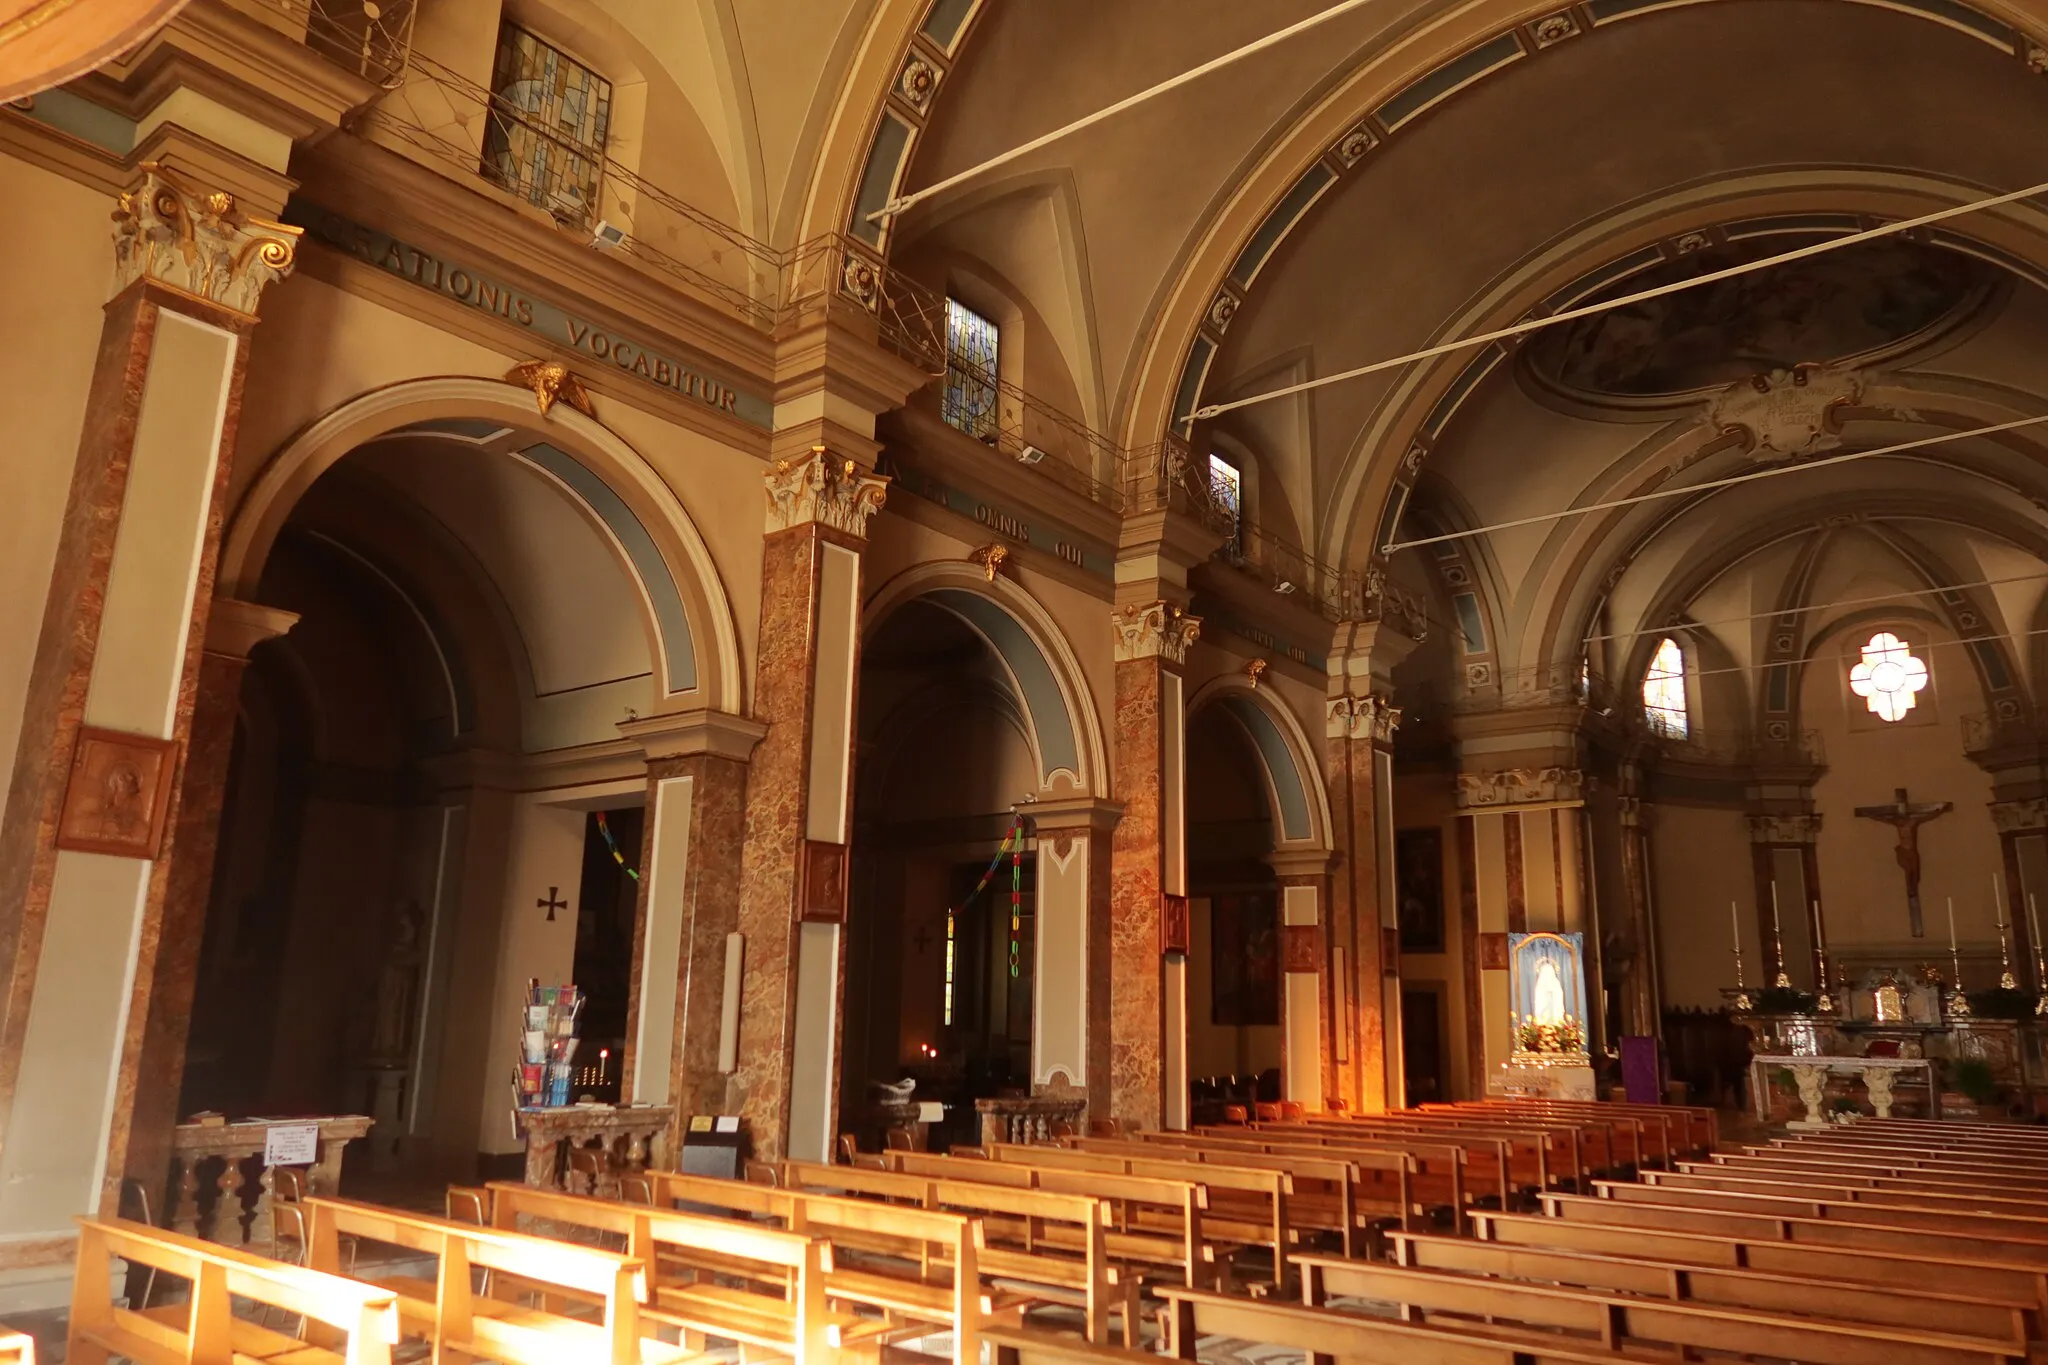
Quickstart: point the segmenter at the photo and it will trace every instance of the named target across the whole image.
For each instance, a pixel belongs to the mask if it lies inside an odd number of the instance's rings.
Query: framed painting
[[[176,773],[177,744],[170,739],[83,727],[75,748],[55,839],[57,848],[153,860],[160,850]]]
[[[1441,953],[1446,948],[1443,894],[1443,834],[1438,826],[1396,830],[1395,839],[1397,918],[1400,950],[1405,953]]]
[[[1217,895],[1211,898],[1212,1024],[1239,1027],[1279,1024],[1280,1020],[1281,944],[1277,897],[1271,891]]]

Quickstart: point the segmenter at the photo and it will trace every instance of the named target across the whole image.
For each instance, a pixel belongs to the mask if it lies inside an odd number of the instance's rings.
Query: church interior
[[[2048,1343],[2048,274],[2048,7],[2035,0],[71,0],[0,0],[0,236],[7,260],[0,625],[0,1324],[0,1361],[329,1362],[1012,1361],[1348,1359],[2024,1362]]]

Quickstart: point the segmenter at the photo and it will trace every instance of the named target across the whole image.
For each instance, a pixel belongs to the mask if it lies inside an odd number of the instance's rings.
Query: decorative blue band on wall
[[[958,588],[939,588],[925,594],[926,599],[952,612],[980,634],[1001,657],[1018,684],[1022,702],[1036,734],[1044,770],[1041,779],[1063,768],[1083,778],[1078,739],[1071,716],[1051,664],[1034,638],[1009,611],[985,595]]]
[[[1310,839],[1313,833],[1308,795],[1304,777],[1280,727],[1265,707],[1251,697],[1238,693],[1220,697],[1221,703],[1239,722],[1259,750],[1272,780],[1278,806],[1277,815],[1283,840],[1296,841]]]

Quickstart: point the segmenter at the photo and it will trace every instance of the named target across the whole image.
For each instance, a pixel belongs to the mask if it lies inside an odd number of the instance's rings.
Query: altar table
[[[1793,1074],[1807,1118],[1790,1122],[1791,1127],[1825,1127],[1829,1121],[1823,1109],[1826,1078],[1831,1073],[1852,1073],[1861,1075],[1878,1118],[1890,1118],[1895,1084],[1901,1071],[1916,1070],[1924,1072],[1930,1095],[1930,1118],[1940,1118],[1940,1089],[1936,1081],[1933,1062],[1926,1058],[1880,1057],[1848,1057],[1762,1054],[1752,1057],[1751,1090],[1758,1120],[1767,1119],[1768,1068],[1784,1067]]]
[[[318,1126],[318,1156],[307,1170],[308,1193],[333,1194],[338,1190],[343,1154],[349,1142],[366,1135],[374,1121],[364,1114],[312,1118],[269,1118],[210,1125],[187,1123],[174,1128],[172,1203],[159,1222],[176,1231],[234,1245],[248,1244],[266,1249],[271,1239],[274,1168],[265,1165],[252,1181],[247,1168],[252,1162],[261,1166],[271,1129]],[[212,1180],[214,1194],[203,1200],[200,1167],[217,1158],[222,1164]]]
[[[645,1168],[659,1156],[655,1149],[675,1114],[672,1106],[621,1106],[584,1104],[556,1107],[515,1109],[517,1129],[527,1144],[525,1184],[583,1194],[615,1195],[615,1170]],[[586,1150],[597,1156],[598,1175],[577,1170],[572,1153]]]

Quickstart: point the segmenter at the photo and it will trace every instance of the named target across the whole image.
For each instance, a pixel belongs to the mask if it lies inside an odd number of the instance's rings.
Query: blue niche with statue
[[[1517,1062],[1582,1065],[1588,1061],[1585,978],[1583,968],[1583,933],[1534,932],[1509,934],[1509,949],[1513,1050]]]

